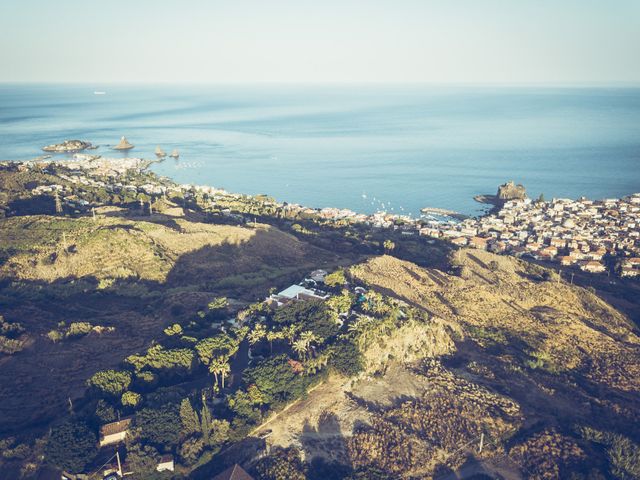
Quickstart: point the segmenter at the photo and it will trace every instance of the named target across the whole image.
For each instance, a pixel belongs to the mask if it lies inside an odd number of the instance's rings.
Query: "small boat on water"
[[[162,150],[163,149],[159,146],[157,146],[155,150],[155,153],[158,158],[162,158],[166,157],[166,152]]]
[[[179,153],[177,149],[174,149],[171,154],[170,157],[175,158],[179,158]]]
[[[106,92],[104,91],[94,91],[94,95],[106,95]]]
[[[119,150],[129,150],[135,147],[134,146],[127,140],[125,136],[122,136],[120,142],[112,149]]]

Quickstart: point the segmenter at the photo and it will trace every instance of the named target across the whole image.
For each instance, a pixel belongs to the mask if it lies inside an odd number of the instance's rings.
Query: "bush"
[[[67,338],[75,338],[80,337],[86,335],[91,332],[93,327],[90,323],[86,322],[72,322],[69,326],[65,334]]]

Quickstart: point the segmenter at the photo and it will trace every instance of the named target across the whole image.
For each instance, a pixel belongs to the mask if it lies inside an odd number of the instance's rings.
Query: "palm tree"
[[[209,370],[214,376],[216,386],[218,383],[218,376],[220,373],[222,382],[222,388],[224,388],[224,380],[225,376],[229,373],[230,369],[228,362],[228,357],[223,356],[213,357],[209,365]]]
[[[294,345],[293,344],[297,331],[297,327],[294,325],[290,325],[286,327],[282,330],[282,331],[284,338],[288,341],[290,345]]]
[[[307,348],[308,351],[312,343],[318,343],[322,340],[320,338],[316,336],[313,332],[309,331],[303,331],[300,336],[300,340],[302,340],[306,342]]]
[[[293,343],[293,349],[298,355],[300,359],[304,362],[306,358],[306,353],[309,345],[308,342],[301,338]]]
[[[284,333],[283,331],[279,331],[271,330],[273,331],[268,331],[266,334],[266,339],[269,341],[270,345],[270,353],[273,353],[273,341],[275,340],[284,339],[285,337]]]
[[[214,374],[214,386],[217,386],[218,382],[218,375],[217,377],[218,371],[218,366],[214,358],[210,363],[208,368],[210,373]]]
[[[267,334],[266,329],[264,325],[260,323],[257,323],[253,330],[248,333],[248,340],[251,345],[258,343]]]
[[[231,369],[229,363],[225,361],[220,365],[221,382],[221,386],[223,390],[225,387],[225,379],[226,375],[230,373]]]

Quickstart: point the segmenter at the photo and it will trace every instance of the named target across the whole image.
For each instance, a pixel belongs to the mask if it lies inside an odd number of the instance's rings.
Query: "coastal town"
[[[620,199],[589,200],[583,197],[577,200],[563,199],[554,199],[550,201],[533,201],[528,198],[506,201],[497,212],[478,218],[454,223],[430,221],[419,230],[422,235],[447,239],[458,246],[476,248],[493,252],[555,263],[562,266],[575,266],[586,272],[595,273],[611,272],[624,277],[637,277],[640,273],[640,194],[636,193]]]
[[[176,183],[166,178],[144,174],[152,161],[136,158],[111,159],[77,152],[71,159],[54,161],[48,159],[26,162],[1,162],[0,168],[16,168],[26,171],[35,169],[56,174],[65,184],[36,185],[29,193],[33,196],[54,196],[56,213],[80,214],[93,211],[115,195],[139,204],[141,211],[152,215],[156,200],[176,195],[197,204],[203,211],[213,213],[241,223],[255,221],[256,215],[270,215],[280,219],[308,220],[336,226],[358,225],[377,230],[390,230],[403,235],[419,235],[447,241],[459,247],[468,247],[575,268],[594,274],[612,274],[622,277],[636,277],[640,275],[640,192],[618,199],[591,200],[584,198],[572,199],[533,200],[527,197],[522,186],[510,182],[499,187],[498,195],[478,196],[476,200],[494,203],[494,208],[483,216],[468,218],[441,209],[423,209],[424,214],[418,218],[381,211],[370,214],[358,213],[348,209],[332,208],[312,208],[297,204],[277,201],[265,195],[248,195],[232,193],[220,188]],[[87,187],[103,193],[87,198],[77,191],[77,187]],[[297,223],[293,230],[305,231]],[[131,174],[138,177],[128,182]]]

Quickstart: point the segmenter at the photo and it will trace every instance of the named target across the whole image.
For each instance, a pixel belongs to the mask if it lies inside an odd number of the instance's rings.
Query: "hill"
[[[124,209],[108,208],[98,211],[96,218],[63,218],[40,215],[0,218],[0,253],[4,258],[0,268],[0,312],[8,322],[20,322],[27,332],[26,348],[15,355],[0,357],[0,432],[9,433],[50,419],[65,409],[65,404],[84,395],[85,381],[96,371],[117,365],[126,355],[139,351],[160,335],[167,325],[181,319],[184,314],[203,308],[215,296],[228,296],[240,306],[264,297],[273,285],[286,285],[288,281],[316,268],[345,263],[346,259],[303,242],[269,225],[257,224],[250,227],[204,223],[185,216],[179,208],[175,214],[158,214],[143,217],[127,216]],[[61,323],[83,322],[114,329],[107,333],[93,333],[77,340],[54,343],[46,336]]]
[[[380,360],[369,364],[367,370],[352,380],[334,376],[293,407],[263,426],[274,431],[269,441],[273,446],[300,448],[309,462],[339,462],[351,468],[374,467],[392,474],[389,478],[465,478],[481,473],[498,478],[594,478],[600,473],[630,479],[638,472],[637,447],[622,448],[638,441],[640,342],[635,325],[591,292],[552,279],[543,281],[537,267],[518,260],[466,249],[452,259],[459,276],[386,256],[377,257],[351,268],[353,279],[405,304],[429,312],[427,324],[410,325],[382,336],[368,348],[367,357]],[[481,435],[485,444],[479,453]],[[447,474],[455,470],[460,477]]]

